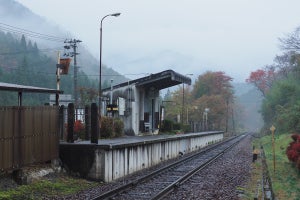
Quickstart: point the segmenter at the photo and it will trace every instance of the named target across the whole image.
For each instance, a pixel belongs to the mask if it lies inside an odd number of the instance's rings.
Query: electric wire
[[[22,72],[22,74],[26,73],[31,74],[37,74],[52,75],[56,75],[56,74],[54,71],[53,73],[37,71],[27,70],[20,69],[20,67],[25,67],[23,66],[12,66],[8,67],[5,67],[5,69],[9,69],[13,71],[17,71]],[[102,76],[107,76],[111,77],[116,76],[139,76],[149,74],[147,73],[137,73],[135,74],[102,74]],[[96,74],[96,75],[87,74],[84,74],[80,75],[77,76],[81,77],[91,77],[95,76],[98,77],[100,76]],[[69,73],[72,75],[74,74]],[[38,64],[41,65],[41,63]],[[55,69],[56,71],[56,68]]]
[[[24,51],[8,52],[3,52],[1,53],[0,51],[0,56],[6,56],[13,55],[22,54],[33,53],[36,51],[34,50],[26,50],[28,51]],[[38,52],[45,52],[58,51],[58,50],[62,51],[64,50],[60,47],[58,48],[51,48],[41,49],[37,49]]]
[[[0,30],[5,31],[11,32],[17,34],[23,34],[29,37],[30,37],[47,40],[57,42],[64,42],[65,40],[66,39],[61,37],[45,34],[36,32],[21,28],[13,26],[3,23],[0,22]]]
[[[64,42],[67,40],[66,39],[61,37],[45,34],[40,33],[21,28],[0,22],[0,30],[5,31],[11,32],[17,34],[22,34],[27,36],[30,37],[47,40],[57,42]],[[24,70],[24,71],[19,68],[21,66],[12,66],[10,67],[5,67],[6,69],[10,69],[15,71],[17,70],[30,73],[35,73],[40,74],[38,73],[49,75],[54,75],[57,73],[49,73],[33,71]],[[102,76],[137,76],[149,74],[150,73],[138,73],[136,74],[124,74],[120,75],[110,74],[102,74]],[[30,53],[35,51],[29,51],[23,52],[25,51],[20,51],[18,52],[6,52],[0,53],[0,56],[14,55],[24,53]],[[45,52],[49,51],[60,50],[61,49],[38,49],[39,52]],[[77,75],[80,76],[85,76],[89,77],[96,76],[100,76],[96,74],[90,75],[85,74],[83,75]],[[41,63],[38,64],[41,65]]]

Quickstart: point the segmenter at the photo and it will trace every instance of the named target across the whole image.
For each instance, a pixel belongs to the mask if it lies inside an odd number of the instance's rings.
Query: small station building
[[[102,90],[103,103],[102,106],[102,114],[117,117],[123,120],[125,133],[132,135],[137,135],[142,132],[158,133],[161,116],[160,90],[180,84],[191,84],[191,79],[188,77],[175,72],[172,70],[167,70],[141,78],[118,84]]]
[[[103,115],[117,117],[123,120],[126,135],[135,135],[133,136],[126,136],[118,138],[98,140],[98,144],[90,141],[81,141],[74,143],[60,142],[60,157],[65,167],[72,171],[90,179],[99,180],[110,182],[140,170],[145,169],[158,164],[162,162],[203,148],[210,144],[221,141],[225,132],[219,131],[201,132],[176,135],[156,135],[136,136],[140,133],[145,132],[158,133],[161,116],[161,100],[159,95],[160,90],[180,84],[191,84],[190,78],[175,72],[171,70],[167,70],[141,78],[112,86],[103,90],[101,110]]]

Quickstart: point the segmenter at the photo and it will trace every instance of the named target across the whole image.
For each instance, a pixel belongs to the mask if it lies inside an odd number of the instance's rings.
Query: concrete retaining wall
[[[132,173],[155,165],[163,161],[177,157],[181,153],[185,154],[197,150],[206,146],[211,143],[221,141],[223,138],[223,132],[207,132],[205,133],[200,133],[186,134],[178,136],[163,138],[140,141],[132,143],[100,145],[95,146],[94,156],[95,156],[93,164],[87,176],[88,178],[110,182],[114,180],[125,176]]]

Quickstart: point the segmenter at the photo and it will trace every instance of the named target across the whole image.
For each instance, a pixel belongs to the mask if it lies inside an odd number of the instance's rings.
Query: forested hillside
[[[18,84],[35,86],[56,89],[56,60],[47,56],[44,51],[38,48],[38,45],[28,40],[23,36],[19,39],[15,34],[0,32],[0,81],[3,82]],[[49,102],[49,94],[24,94],[24,105],[34,105]],[[65,94],[73,94],[73,74],[72,70],[69,70],[69,74],[61,76],[61,90],[63,90]],[[96,91],[98,87],[98,81],[89,79],[82,71],[78,75],[78,88],[94,88]],[[17,100],[17,96],[15,93],[2,91],[0,97],[0,105],[16,105]]]
[[[0,81],[5,82],[43,87],[56,88],[56,60],[57,50],[61,50],[62,55],[65,53],[63,49],[66,40],[70,40],[74,38],[81,40],[73,36],[77,33],[69,33],[62,27],[52,23],[46,19],[36,14],[21,4],[13,0],[0,0]],[[99,62],[85,47],[85,40],[78,45],[77,57],[78,73],[78,85],[79,99],[82,96],[92,96],[85,93],[92,93],[95,97],[98,88],[99,72]],[[102,88],[109,87],[110,79],[114,79],[114,84],[129,80],[103,63],[102,70]],[[74,90],[73,83],[74,82],[73,75],[74,70],[72,61],[69,74],[61,77],[61,89],[66,94],[73,94]],[[48,103],[50,95],[24,94],[24,105]],[[17,95],[5,92],[1,92],[0,101],[1,105],[16,105],[17,101]],[[83,104],[87,99],[81,99]]]

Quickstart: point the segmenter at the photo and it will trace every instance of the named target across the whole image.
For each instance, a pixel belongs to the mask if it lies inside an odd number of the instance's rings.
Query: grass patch
[[[273,188],[275,195],[278,199],[300,199],[300,195],[299,191],[300,185],[300,178],[298,169],[294,165],[293,163],[289,162],[285,152],[288,145],[292,140],[289,134],[283,134],[281,135],[275,135],[275,170],[274,168],[273,161],[272,144],[272,140],[271,136],[266,136],[261,139],[261,142],[264,147],[268,166],[270,175],[272,180]]]
[[[252,169],[251,178],[247,185],[242,199],[247,200],[253,200],[253,196],[254,198],[257,194],[260,196],[258,196],[260,199],[261,191],[261,183],[262,169],[262,165],[260,161],[261,160],[259,160],[254,163],[252,163]]]
[[[80,191],[100,185],[100,183],[88,181],[84,179],[75,178],[64,176],[50,180],[46,179],[37,181],[31,184],[18,186],[17,188],[11,189],[4,191],[0,191],[0,199],[41,199],[46,197],[48,198],[61,197],[70,195],[75,194]]]
[[[273,189],[276,199],[280,199],[291,200],[300,199],[300,175],[299,170],[295,167],[293,163],[289,162],[289,161],[285,153],[287,145],[292,141],[290,134],[283,134],[279,135],[275,135],[275,169],[274,171],[273,159],[272,140],[272,136],[270,135],[254,140],[253,143],[256,147],[263,145],[265,152],[268,167],[269,171],[269,175],[271,176]],[[244,199],[251,199],[250,197],[256,193],[253,193],[254,189],[257,184],[257,180],[260,179],[261,170],[256,163],[253,167],[251,180],[248,185],[249,193]]]

